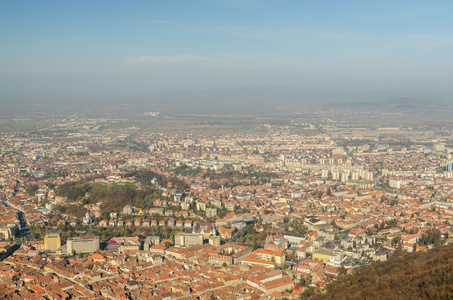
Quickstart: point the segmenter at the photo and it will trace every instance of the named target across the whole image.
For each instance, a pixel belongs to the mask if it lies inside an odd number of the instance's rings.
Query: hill
[[[440,110],[450,107],[447,103],[431,99],[423,99],[407,97],[401,97],[382,102],[351,102],[335,103],[324,106],[326,107],[339,108],[353,110],[374,110],[385,111],[408,112],[414,112],[433,111]]]
[[[359,269],[355,273],[341,276],[339,280],[327,285],[325,291],[313,295],[309,299],[428,299],[453,299],[453,246],[444,246],[425,252],[413,253],[405,254],[398,251],[386,262],[378,262],[371,265]]]

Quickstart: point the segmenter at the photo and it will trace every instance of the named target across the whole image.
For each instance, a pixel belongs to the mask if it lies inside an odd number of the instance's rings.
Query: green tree
[[[299,286],[301,286],[301,287],[305,285],[306,282],[304,277],[301,275],[299,281]]]
[[[251,224],[247,226],[246,229],[247,234],[252,234],[253,232],[253,224]]]
[[[38,190],[39,189],[38,185],[34,184],[31,185],[26,188],[26,192],[31,196],[34,196]]]
[[[346,268],[342,265],[338,268],[338,272],[339,276],[344,276],[348,273],[347,272]]]

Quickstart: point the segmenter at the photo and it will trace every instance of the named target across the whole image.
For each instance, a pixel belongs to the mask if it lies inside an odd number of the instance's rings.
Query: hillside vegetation
[[[393,256],[386,262],[378,262],[368,266],[358,269],[354,274],[344,275],[337,281],[333,282],[327,286],[325,291],[312,295],[309,299],[453,299],[453,246],[443,246],[426,252],[422,252],[405,254],[397,250]]]

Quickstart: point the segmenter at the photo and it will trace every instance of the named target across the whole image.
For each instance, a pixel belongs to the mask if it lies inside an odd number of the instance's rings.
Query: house
[[[285,253],[277,251],[273,251],[259,248],[254,251],[253,250],[253,254],[257,255],[258,258],[261,259],[274,262],[278,265],[282,267],[286,260],[286,256]]]
[[[139,237],[113,237],[109,242],[108,246],[107,247],[107,251],[114,253],[115,252],[120,253],[135,252],[141,249],[141,241]]]
[[[261,273],[247,279],[246,283],[250,286],[261,291],[266,295],[269,295],[276,292],[282,292],[286,290],[290,290],[294,289],[294,283],[291,277],[281,271],[277,270],[274,270],[269,272]]]
[[[187,228],[191,228],[192,226],[192,220],[186,220],[184,223],[184,227]]]

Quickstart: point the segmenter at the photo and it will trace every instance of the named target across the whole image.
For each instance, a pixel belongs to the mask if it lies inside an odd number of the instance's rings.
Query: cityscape
[[[155,112],[132,118],[111,114],[95,117],[81,114],[20,116],[4,118],[1,142],[1,233],[3,297],[26,299],[45,296],[51,299],[94,298],[121,299],[202,299],[212,297],[223,299],[277,298],[298,299],[313,294],[341,276],[377,261],[387,261],[397,252],[424,252],[452,242],[453,160],[452,122],[445,127],[430,127],[415,121],[396,127],[401,118],[411,119],[411,113],[400,113],[393,123],[379,124],[374,121],[344,122],[343,118],[354,119],[355,112],[343,112],[339,118],[325,110],[306,114],[256,116],[248,133],[220,132],[208,124],[211,133],[183,133],[165,134],[167,120],[178,118]],[[210,123],[200,116],[192,123],[179,117],[188,126]],[[31,118],[42,127],[27,127]]]
[[[0,299],[41,300],[234,300],[378,300],[453,299],[453,42],[452,1],[443,0],[358,1],[250,0],[87,1],[24,0],[0,2]]]

